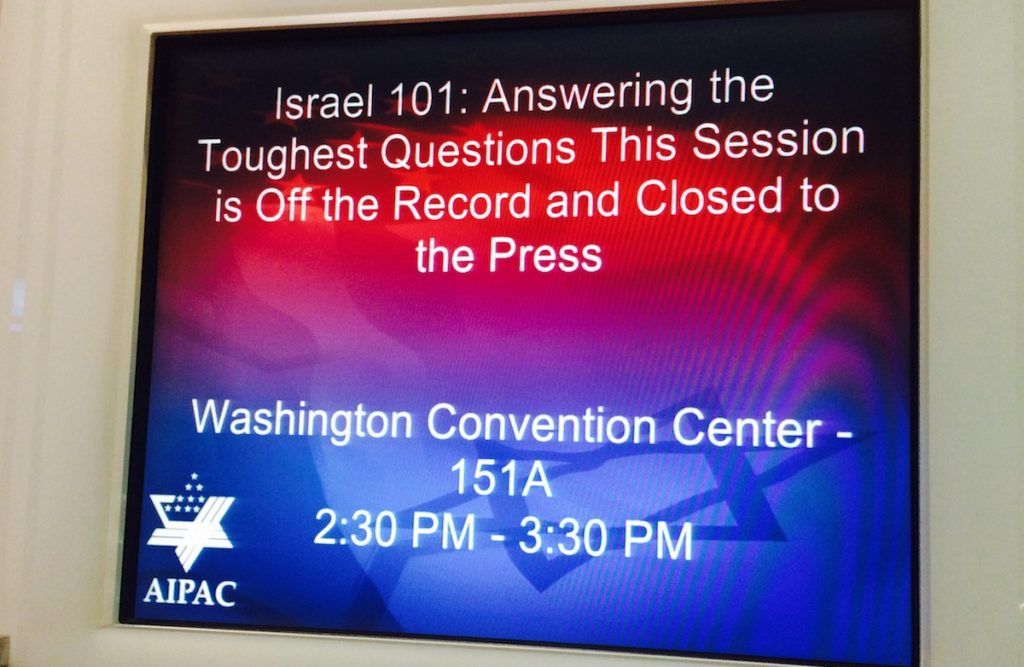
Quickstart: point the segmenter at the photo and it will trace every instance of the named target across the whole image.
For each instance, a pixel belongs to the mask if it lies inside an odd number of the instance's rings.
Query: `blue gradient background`
[[[151,356],[148,377],[148,425],[133,445],[135,480],[128,521],[141,547],[125,556],[136,591],[125,596],[122,618],[142,622],[520,641],[827,663],[911,665],[914,649],[914,283],[916,235],[916,13],[894,10],[688,20],[700,14],[634,15],[623,25],[499,27],[449,33],[443,25],[408,32],[290,33],[286,39],[168,38],[157,53],[158,113],[152,131],[160,178],[152,187],[147,233],[159,230]],[[276,143],[293,135],[311,143],[404,131],[428,138],[477,137],[500,130],[508,136],[575,136],[583,146],[593,125],[651,126],[683,137],[702,121],[745,130],[797,126],[804,117],[819,125],[861,124],[870,140],[865,156],[697,161],[686,153],[670,163],[604,166],[586,149],[572,168],[325,172],[290,175],[285,184],[387,194],[402,181],[436,192],[503,189],[531,182],[539,192],[572,187],[602,188],[617,178],[626,192],[647,178],[677,178],[689,185],[762,185],[781,175],[788,183],[785,214],[644,218],[628,211],[613,219],[362,224],[212,223],[215,189],[250,198],[276,181],[245,174],[203,174],[196,139],[215,135],[230,143]],[[431,77],[438,72],[481,96],[490,77],[619,80],[641,70],[650,76],[701,75],[728,64],[736,71],[772,73],[778,92],[771,104],[714,107],[701,100],[687,117],[652,111],[442,118],[267,124],[274,84],[311,91]],[[210,493],[237,498],[222,524],[235,548],[203,551],[190,578],[239,582],[233,609],[143,603],[151,579],[184,576],[171,548],[144,546],[159,522],[148,496],[177,492],[195,471]],[[433,440],[425,430],[426,411],[441,400],[473,412],[574,414],[603,405],[609,414],[657,415],[664,427],[655,446]],[[409,410],[417,427],[412,440],[357,440],[341,449],[320,438],[196,434],[191,399],[231,399],[237,406],[348,409]],[[525,243],[601,244],[604,267],[597,274],[417,274],[412,247],[420,237],[483,248],[491,235],[509,235]],[[315,545],[323,506],[349,518],[356,509],[394,511],[407,528],[416,509],[478,517],[473,552],[411,547],[406,531],[391,548]],[[815,449],[682,447],[671,439],[671,415],[687,404],[714,416],[822,419]],[[458,496],[452,465],[460,459],[543,460],[554,493],[523,498]],[[526,514],[548,521],[600,518],[611,528],[610,549],[600,558],[525,555],[515,546]],[[652,545],[625,559],[621,531],[629,518],[694,523],[693,561],[657,560]],[[844,203],[832,214],[801,214],[795,186],[804,175],[839,186]],[[504,546],[488,540],[491,531],[510,537]],[[834,438],[836,430],[854,431],[853,441]]]

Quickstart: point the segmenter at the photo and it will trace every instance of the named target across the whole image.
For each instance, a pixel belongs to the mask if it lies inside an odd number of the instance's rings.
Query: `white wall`
[[[606,657],[390,642],[235,635],[107,627],[112,612],[138,238],[145,108],[146,42],[141,25],[155,22],[381,9],[373,0],[130,0],[4,0],[0,8],[0,635],[13,635],[13,667],[144,665],[177,667],[185,659],[212,665],[517,664],[540,659],[546,664],[649,664],[660,660]],[[1024,4],[1017,0],[930,0],[927,15],[926,218],[924,240],[924,435],[925,653],[929,665],[998,667],[1024,664],[1024,427],[1024,167]],[[17,279],[27,285],[24,315],[12,311],[12,292]],[[388,8],[423,6],[430,0],[384,0]]]

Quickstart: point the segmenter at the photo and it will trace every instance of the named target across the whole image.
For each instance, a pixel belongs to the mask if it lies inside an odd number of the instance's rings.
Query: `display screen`
[[[494,18],[460,18],[219,32],[161,33],[154,37],[144,235],[120,607],[123,623],[530,644],[803,664],[912,666],[918,664],[917,476],[919,48],[917,2],[775,2]]]

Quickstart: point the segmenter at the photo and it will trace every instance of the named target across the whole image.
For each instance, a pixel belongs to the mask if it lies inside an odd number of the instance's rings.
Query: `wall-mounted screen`
[[[122,623],[528,644],[818,665],[917,666],[917,307],[919,103],[918,7],[916,1],[755,3],[504,17],[366,21],[272,29],[159,33],[154,37],[145,221],[120,606]]]

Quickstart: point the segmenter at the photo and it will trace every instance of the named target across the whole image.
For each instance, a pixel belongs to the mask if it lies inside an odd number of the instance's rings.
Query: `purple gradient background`
[[[914,654],[913,445],[915,182],[914,78],[912,23],[896,11],[590,26],[393,36],[370,29],[349,40],[315,32],[280,41],[187,40],[165,46],[161,114],[153,129],[161,169],[156,212],[146,223],[159,229],[148,428],[138,528],[137,595],[127,616],[138,621],[539,642],[832,663],[909,665]],[[750,61],[777,78],[778,99],[762,106],[697,107],[686,117],[647,112],[410,120],[379,112],[367,121],[267,123],[276,84],[317,91],[376,81],[382,93],[396,70],[409,82],[438,70],[480,96],[480,78],[530,76],[543,54],[563,80],[585,80],[594,70],[612,81],[635,70],[705,72],[725,61],[739,69]],[[574,413],[601,405],[611,414],[652,415],[686,404],[729,417],[775,416],[825,420],[815,450],[683,448],[663,429],[658,446],[433,441],[423,427],[426,409],[442,400],[471,412]],[[533,187],[535,212],[552,189],[607,188],[618,180],[625,212],[612,219],[407,223],[384,219],[371,223],[262,223],[248,206],[242,223],[213,223],[216,189],[252,202],[264,187],[310,186],[376,194],[385,203],[398,182],[445,194]],[[308,143],[365,137],[373,145],[395,130],[423,139],[476,138],[501,130],[507,138],[575,136],[582,150],[574,166],[292,173],[282,182],[239,174],[202,174],[198,137],[271,144],[295,136]],[[152,576],[182,576],[171,550],[143,546],[157,523],[147,494],[169,492],[195,470],[237,501],[223,523],[236,548],[202,553],[200,577],[238,580],[240,601],[232,610],[162,607],[140,603]],[[195,433],[190,399],[228,399],[251,409],[304,400],[314,408],[408,410],[417,417],[415,439],[355,442],[339,449],[322,438],[259,438]],[[473,553],[410,548],[406,535],[391,549],[313,545],[321,506],[347,516],[359,508],[394,511],[406,522],[415,508],[477,514],[479,534]],[[860,156],[699,161],[688,154],[693,126],[710,120],[730,129],[797,127],[803,117],[820,124],[865,126],[870,150]],[[600,244],[604,267],[597,273],[418,274],[413,244],[429,237],[484,253],[488,239],[499,234],[526,244]],[[645,218],[631,211],[628,194],[647,178],[678,179],[687,186],[764,186],[780,175],[786,185],[783,214]],[[554,498],[458,498],[451,466],[462,458],[542,459],[551,475]],[[524,556],[511,539],[526,513],[546,520],[603,518],[613,529],[612,548],[602,558]],[[609,124],[676,133],[684,150],[669,163],[599,164],[589,128]],[[620,531],[627,518],[694,522],[694,559],[689,563],[623,556]],[[796,186],[804,175],[839,187],[843,204],[832,214],[802,214]],[[582,47],[591,40],[615,46],[599,56]],[[485,539],[490,530],[511,536],[506,548]],[[854,431],[853,442],[835,439],[836,430]],[[340,70],[349,83],[325,83]]]

